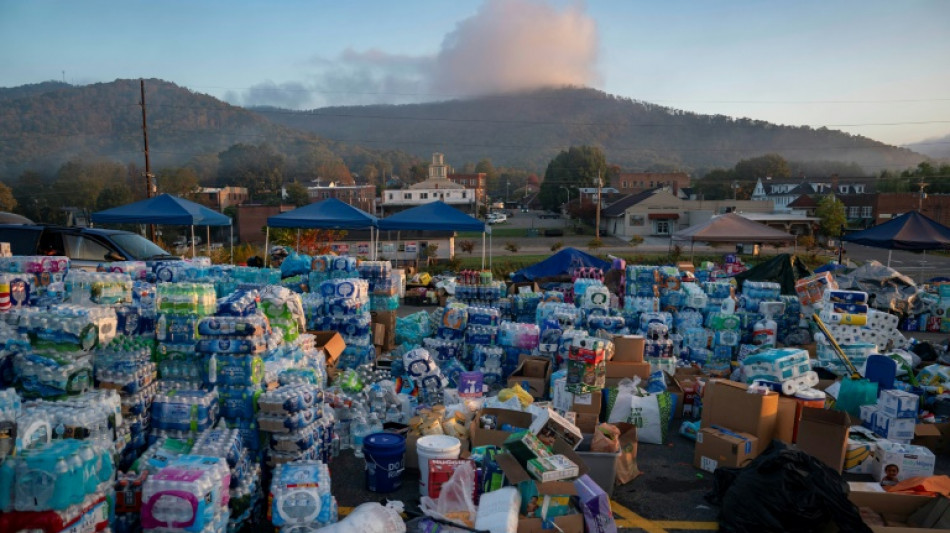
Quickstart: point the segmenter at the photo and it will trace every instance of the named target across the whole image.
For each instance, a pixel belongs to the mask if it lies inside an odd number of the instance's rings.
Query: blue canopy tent
[[[325,200],[300,207],[291,211],[268,217],[265,244],[265,251],[269,246],[269,227],[281,228],[351,230],[362,229],[370,229],[371,243],[373,239],[373,229],[378,225],[378,219],[374,216],[335,198],[330,198]],[[298,232],[298,248],[299,246],[299,230]],[[375,259],[375,244],[373,246]]]
[[[168,194],[161,195],[125,205],[98,212],[91,215],[92,223],[109,224],[146,224],[190,226],[193,257],[195,252],[194,226],[232,226],[232,261],[233,259],[233,228],[231,218],[211,209],[191,201]],[[210,238],[208,244],[210,254]]]
[[[950,250],[950,228],[947,227],[916,211],[911,211],[898,217],[873,227],[844,236],[842,240],[866,246],[889,249],[888,265],[890,267],[891,251],[895,249],[909,251]]]
[[[409,230],[477,231],[483,233],[482,252],[482,267],[485,267],[485,233],[490,234],[490,227],[486,223],[440,201],[435,201],[405,210],[380,220],[378,226],[378,230],[388,230],[392,231]]]
[[[568,247],[563,249],[546,259],[529,267],[524,268],[512,274],[511,277],[514,282],[532,281],[539,278],[569,274],[571,269],[579,267],[595,267],[606,271],[610,269],[612,264],[577,249]]]

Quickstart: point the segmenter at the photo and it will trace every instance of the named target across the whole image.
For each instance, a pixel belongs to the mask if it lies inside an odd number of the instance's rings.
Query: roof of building
[[[661,188],[653,188],[637,193],[628,195],[610,205],[603,210],[602,216],[611,217],[621,216],[625,213],[627,209],[653,196]]]
[[[861,193],[857,194],[838,194],[834,195],[847,207],[855,206],[861,207],[866,206],[873,206],[875,202],[875,194],[867,193]]]
[[[414,184],[409,187],[411,189],[464,189],[465,187],[452,181],[447,178],[430,177],[424,181]]]
[[[679,189],[679,191],[688,198],[692,197],[694,193],[694,188],[692,187],[683,187]]]
[[[793,201],[789,203],[787,207],[792,208],[813,208],[818,206],[817,202],[812,196],[807,194],[803,194]]]

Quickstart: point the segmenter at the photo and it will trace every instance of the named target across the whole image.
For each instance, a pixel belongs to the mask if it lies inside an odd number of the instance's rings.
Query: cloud
[[[381,103],[407,103],[508,92],[550,86],[577,85],[598,87],[603,84],[598,69],[599,38],[596,24],[579,3],[558,8],[539,0],[486,0],[474,15],[457,23],[456,27],[445,36],[439,50],[432,55],[418,56],[391,54],[376,48],[361,51],[348,47],[336,58],[313,56],[307,63],[309,80],[279,84],[268,82],[257,85],[238,97],[228,99],[246,105],[274,105],[297,108],[308,105],[361,105]]]
[[[598,42],[596,23],[576,4],[560,11],[549,5],[530,0],[488,0],[474,16],[459,23],[454,31],[446,36],[436,60],[431,81],[434,92],[473,95],[494,93],[548,86],[577,85],[600,85],[600,77],[597,72]]]

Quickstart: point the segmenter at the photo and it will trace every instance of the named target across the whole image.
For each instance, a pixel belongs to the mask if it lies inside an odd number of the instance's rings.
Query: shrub
[[[513,253],[514,253],[518,252],[520,248],[519,244],[515,242],[510,241],[505,244],[504,248],[509,251]]]
[[[595,249],[599,248],[603,246],[603,241],[599,238],[595,238],[590,240],[587,244],[588,248],[591,249]]]
[[[463,240],[458,243],[461,250],[467,253],[472,254],[475,246],[475,242],[471,240]]]
[[[641,236],[639,235],[635,235],[630,239],[629,243],[630,241],[631,246],[635,247],[643,243],[645,239]]]
[[[562,248],[563,246],[563,242],[561,241],[557,241],[551,245],[550,249],[552,252],[556,252]]]
[[[814,236],[810,235],[802,235],[797,238],[797,244],[805,250],[810,250],[816,247],[816,240]]]

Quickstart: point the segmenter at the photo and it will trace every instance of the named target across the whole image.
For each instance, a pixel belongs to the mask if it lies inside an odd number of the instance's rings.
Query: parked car
[[[487,219],[488,224],[495,224],[505,222],[507,221],[507,215],[500,213],[490,213]]]
[[[94,228],[28,224],[18,225],[3,223],[0,227],[0,242],[9,242],[13,255],[64,255],[70,258],[72,267],[87,270],[95,270],[100,263],[106,262],[131,260],[148,261],[177,258],[154,243],[138,234],[126,231]]]
[[[550,212],[546,212],[539,214],[539,218],[544,219],[556,219],[560,218],[561,215],[558,213],[548,211]]]

